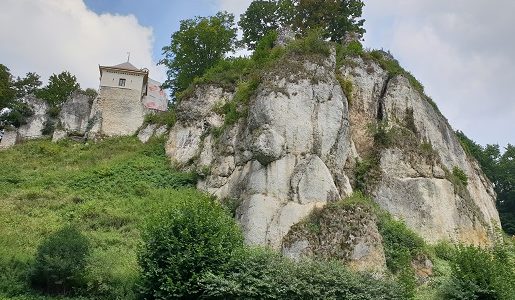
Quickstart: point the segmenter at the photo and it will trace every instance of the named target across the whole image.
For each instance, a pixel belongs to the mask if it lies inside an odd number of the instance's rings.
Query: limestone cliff
[[[445,240],[475,244],[491,244],[494,230],[499,222],[492,185],[484,175],[475,161],[467,157],[449,124],[432,103],[408,77],[386,71],[380,61],[356,56],[337,69],[336,56],[334,50],[330,55],[291,56],[262,76],[259,86],[244,106],[239,108],[243,116],[234,122],[227,122],[219,108],[233,101],[234,92],[214,85],[199,85],[192,94],[177,104],[177,122],[171,130],[166,152],[177,165],[194,169],[205,175],[197,187],[236,205],[236,218],[242,226],[247,243],[273,246],[277,249],[286,248],[294,256],[299,247],[317,249],[318,245],[304,245],[284,240],[292,227],[306,218],[314,209],[351,195],[357,187],[366,190],[378,204],[422,236],[429,243]],[[378,261],[385,255],[375,245],[381,241],[376,230],[371,229],[349,246],[348,255]],[[468,180],[466,184],[456,179],[456,172],[464,172]],[[371,218],[365,216],[360,226],[366,226]],[[328,228],[339,228],[335,224],[328,222]],[[382,60],[392,59],[385,55]]]

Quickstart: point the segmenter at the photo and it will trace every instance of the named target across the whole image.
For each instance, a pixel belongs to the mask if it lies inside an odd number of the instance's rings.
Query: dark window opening
[[[120,86],[124,87],[126,82],[126,79],[120,78],[119,81],[119,86]]]

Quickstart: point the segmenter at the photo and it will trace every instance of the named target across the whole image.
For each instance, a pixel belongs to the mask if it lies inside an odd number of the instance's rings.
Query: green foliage
[[[444,293],[445,299],[512,299],[515,294],[515,253],[512,245],[508,244],[503,246],[498,246],[492,250],[484,250],[471,246],[459,246],[451,264],[452,268],[452,279],[444,288]]]
[[[337,73],[336,77],[348,101],[349,105],[349,107],[352,103],[352,102],[353,96],[352,98],[353,92],[353,85],[352,81],[345,78],[342,75],[338,74]]]
[[[25,261],[21,261],[13,258],[0,257],[0,291],[4,293],[7,296],[14,296],[23,292],[29,289],[29,277],[30,263]]]
[[[199,17],[181,21],[179,30],[172,35],[171,44],[163,48],[163,54],[166,56],[159,62],[168,68],[167,74],[168,78],[162,86],[170,88],[174,97],[179,92],[183,91],[188,88],[195,78],[203,75],[205,71],[212,67],[223,58],[226,53],[233,50],[236,37],[236,29],[234,26],[234,15],[220,12],[211,17]]]
[[[406,299],[400,286],[393,282],[374,279],[369,276],[356,274],[349,271],[339,262],[327,261],[308,261],[294,262],[281,256],[273,251],[256,248],[247,248],[237,252],[219,273],[211,272],[203,274],[200,280],[200,288],[203,298],[212,299]]]
[[[349,58],[355,57],[364,56],[364,50],[362,44],[358,41],[353,41],[345,45],[340,44],[336,44],[336,60],[337,70],[339,70],[342,66],[352,64],[349,60]]]
[[[403,222],[395,220],[388,214],[384,214],[379,218],[378,228],[383,240],[383,244],[385,252],[387,266],[390,271],[396,273],[409,266],[413,258],[424,251],[425,243],[419,236],[409,229],[406,226]]]
[[[281,15],[281,10],[278,1],[270,0],[254,0],[247,9],[244,14],[242,14],[238,24],[243,33],[241,43],[247,46],[247,48],[252,50],[256,49],[258,42],[271,32],[276,31],[281,25],[283,21]]]
[[[81,90],[81,93],[87,96],[92,100],[94,100],[98,95],[98,94],[97,90],[90,88],[85,89],[87,90]]]
[[[435,256],[439,258],[447,261],[451,261],[454,257],[456,250],[455,246],[449,243],[449,242],[442,241],[433,246]]]
[[[49,80],[48,85],[41,89],[36,92],[36,96],[41,99],[45,100],[50,106],[56,107],[60,107],[68,98],[73,92],[80,90],[80,86],[75,75],[73,75],[67,71],[63,71],[62,73],[58,74],[54,74],[50,76]]]
[[[362,160],[356,162],[355,173],[355,186],[357,190],[366,193],[372,187],[377,183],[381,176],[381,171],[379,165],[380,162],[377,154],[373,153],[373,154],[369,156]]]
[[[55,123],[52,119],[48,119],[50,120],[45,121],[43,128],[41,131],[42,136],[43,135],[48,135],[46,136],[52,135],[55,129]]]
[[[482,146],[474,142],[466,136],[463,132],[457,131],[456,134],[465,152],[475,158],[479,163],[486,176],[494,183],[494,188],[497,194],[497,207],[499,211],[503,229],[507,234],[515,235],[515,147],[509,143],[502,155],[498,145],[490,145]]]
[[[33,115],[31,108],[25,103],[16,100],[17,97],[21,97],[34,92],[42,84],[39,80],[39,75],[32,73],[28,73],[26,77],[22,79],[18,77],[17,80],[13,80],[10,70],[4,65],[0,64],[0,111],[5,108],[9,108],[9,112],[0,115],[0,128],[7,126],[19,127],[22,125],[26,124],[28,118]]]
[[[243,246],[243,237],[239,228],[222,207],[211,198],[204,196],[202,197],[193,197],[177,202],[149,224],[143,238],[145,243],[140,255],[139,260],[142,270],[141,292],[144,298],[161,299],[172,299],[198,297],[197,279],[206,272],[218,272],[223,265],[228,261],[235,250]]]
[[[294,10],[294,15],[292,23],[294,29],[304,34],[314,29],[321,28],[325,28],[323,38],[339,43],[343,41],[346,34],[351,32],[360,36],[364,34],[365,30],[363,27],[364,21],[361,17],[364,4],[361,0],[294,0],[288,0],[293,4]]]
[[[270,62],[276,60],[282,53],[281,49],[277,48],[273,48],[277,39],[278,35],[276,31],[270,31],[258,42],[256,47],[252,55],[252,59],[256,64],[258,66],[264,66]]]
[[[71,226],[67,226],[50,235],[38,248],[33,271],[31,274],[31,282],[33,287],[48,294],[69,294],[84,286],[84,275],[86,264],[86,260],[90,251],[90,245],[88,239],[76,228]]]
[[[28,276],[38,248],[43,238],[66,224],[76,224],[90,242],[90,255],[83,275],[85,281],[82,293],[93,299],[135,299],[135,286],[140,272],[137,262],[137,249],[141,243],[140,230],[146,219],[177,201],[194,197],[202,197],[201,193],[189,188],[196,185],[197,174],[179,172],[171,167],[164,150],[163,140],[153,139],[147,144],[143,144],[135,137],[107,139],[98,143],[78,143],[67,140],[55,144],[48,140],[29,141],[1,152],[2,170],[0,174],[0,268],[0,296],[22,299],[47,299],[32,294],[28,286]]]
[[[12,100],[14,99],[16,92],[13,88],[13,80],[9,68],[2,64],[0,64],[0,111],[4,108],[9,107]]]
[[[330,45],[323,40],[323,30],[316,28],[307,32],[305,38],[295,40],[287,45],[287,51],[294,54],[321,54],[325,56],[330,56]]]
[[[11,101],[10,106],[11,111],[1,116],[0,117],[0,125],[3,121],[7,125],[11,125],[17,128],[27,123],[27,119],[34,114],[30,106],[25,103],[18,101]]]
[[[159,126],[166,126],[170,129],[176,122],[176,113],[175,109],[172,107],[167,110],[168,111],[162,112],[160,111],[145,115],[145,120],[143,121],[147,124],[155,124]]]
[[[243,32],[242,43],[246,45],[249,49],[255,49],[257,43],[268,33],[276,30],[282,27],[290,27],[296,32],[302,35],[307,35],[312,31],[324,28],[324,32],[320,31],[323,40],[330,40],[338,43],[342,42],[346,34],[351,32],[361,36],[365,31],[363,27],[364,20],[360,19],[364,3],[360,0],[345,1],[341,0],[336,1],[332,0],[316,1],[312,0],[254,0],[241,17],[239,24]]]
[[[230,58],[219,61],[216,65],[206,71],[206,72],[202,77],[198,78],[195,83],[200,84],[217,84],[223,87],[228,88],[232,87],[238,82],[243,79],[251,73],[254,68],[254,62],[250,59],[243,57],[238,57],[236,58]]]
[[[452,175],[454,179],[453,182],[458,181],[460,185],[467,186],[468,184],[468,178],[464,171],[458,167],[456,166],[454,166],[452,171]]]
[[[16,97],[20,98],[37,92],[42,84],[40,80],[40,76],[38,74],[31,72],[30,72],[26,74],[26,77],[22,78],[18,77],[16,81],[13,84],[13,86],[16,91]]]

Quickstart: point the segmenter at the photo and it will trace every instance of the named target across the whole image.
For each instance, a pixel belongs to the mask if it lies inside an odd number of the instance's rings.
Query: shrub
[[[147,230],[143,235],[144,245],[139,256],[139,261],[142,271],[141,294],[148,299],[163,299],[194,298],[198,296],[198,291],[196,286],[198,278],[205,272],[217,272],[230,258],[233,252],[243,246],[243,237],[239,228],[223,208],[211,198],[206,196],[198,198],[193,197],[179,201],[149,223]]]
[[[458,167],[454,166],[456,167],[453,167],[452,174],[453,178],[458,181],[461,185],[466,186],[468,185],[468,178],[464,171]]]
[[[349,80],[343,77],[342,75],[338,74],[337,73],[336,77],[348,101],[349,107],[352,103],[353,83]]]
[[[26,291],[28,287],[27,280],[28,282],[28,274],[30,267],[29,263],[13,258],[6,258],[0,257],[0,295],[4,294],[8,296],[13,296],[22,293]]]
[[[98,95],[98,94],[97,90],[90,88],[85,89],[87,90],[80,90],[80,92],[84,95],[88,96],[91,100],[94,100]]]
[[[451,264],[452,270],[452,279],[444,288],[444,294],[446,299],[512,299],[515,294],[515,274],[514,251],[506,246],[499,246],[491,251],[485,250],[472,246],[460,246],[457,250],[455,257]]]
[[[200,286],[203,298],[214,299],[405,299],[402,288],[394,282],[377,280],[367,276],[349,272],[341,262],[329,261],[306,261],[294,262],[270,250],[251,248],[236,253],[221,273],[208,272],[204,274],[200,280]]]
[[[151,114],[147,114],[145,117],[145,123],[150,124],[155,124],[160,126],[164,126],[165,125],[170,128],[174,125],[175,125],[176,119],[176,113],[174,109],[173,108],[169,108],[169,110],[165,112],[156,112]]]
[[[38,248],[34,268],[30,276],[32,286],[37,289],[49,294],[68,294],[74,292],[79,288],[83,287],[84,281],[83,277],[85,272],[86,264],[86,260],[89,254],[90,244],[86,237],[81,234],[78,229],[72,226],[67,226],[48,237]]]
[[[388,269],[394,273],[396,273],[410,265],[412,258],[423,251],[425,245],[423,239],[406,227],[406,226],[403,222],[395,220],[388,214],[383,214],[380,218],[378,225],[378,229],[382,236],[386,259]]]
[[[304,38],[292,41],[286,48],[288,52],[295,54],[321,54],[325,56],[330,56],[330,44],[323,40],[323,31],[319,29],[314,30],[310,30]]]
[[[41,134],[44,135],[51,135],[54,133],[55,129],[55,121],[51,119],[50,119],[46,121],[45,121],[43,125],[44,125],[42,131],[41,129]]]
[[[439,258],[447,261],[451,261],[453,258],[455,254],[455,248],[451,243],[443,241],[440,242],[433,246],[434,252],[434,254]]]

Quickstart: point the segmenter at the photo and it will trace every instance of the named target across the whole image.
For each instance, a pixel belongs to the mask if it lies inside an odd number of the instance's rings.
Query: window
[[[120,86],[124,87],[126,82],[126,79],[122,78],[120,78],[119,81],[119,86]]]

